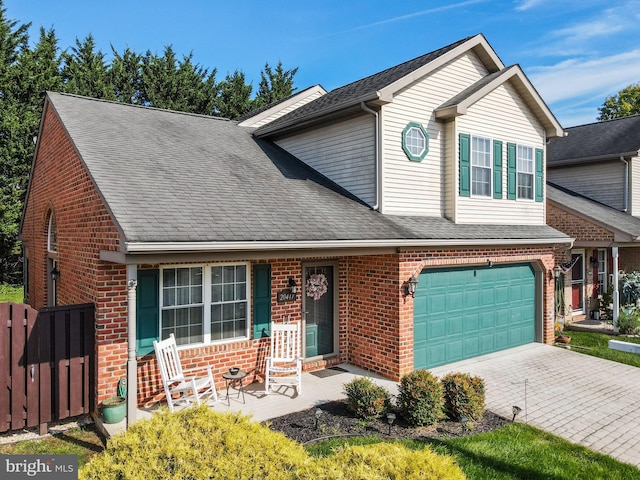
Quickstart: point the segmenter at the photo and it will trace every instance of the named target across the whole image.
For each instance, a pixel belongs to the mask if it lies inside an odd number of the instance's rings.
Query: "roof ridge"
[[[102,99],[64,92],[46,91],[48,97],[52,94],[69,97],[96,102],[123,106],[137,108],[145,110],[179,114],[184,115],[228,122],[233,122],[233,120],[223,117],[218,116],[201,114],[170,109],[157,107],[140,105],[122,102],[115,100]]]

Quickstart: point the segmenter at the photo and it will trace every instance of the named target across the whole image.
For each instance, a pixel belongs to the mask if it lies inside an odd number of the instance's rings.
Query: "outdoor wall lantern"
[[[288,285],[292,293],[296,293],[297,291],[297,286],[296,282],[294,278],[290,277],[288,280]]]
[[[598,266],[598,259],[595,257],[591,256],[589,260],[592,267],[595,268]]]
[[[554,274],[556,279],[558,279],[560,277],[561,271],[561,267],[558,265],[557,264],[554,268]]]
[[[60,277],[60,272],[57,267],[58,266],[53,266],[55,267],[51,270],[50,275],[52,280],[57,281]]]
[[[418,284],[418,280],[412,275],[409,280],[405,283],[405,296],[411,295],[412,299],[413,298]]]

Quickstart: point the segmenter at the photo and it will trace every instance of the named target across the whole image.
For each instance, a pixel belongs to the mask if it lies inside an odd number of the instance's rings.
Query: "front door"
[[[572,304],[573,314],[584,314],[584,281],[585,277],[584,262],[584,251],[574,251],[572,254],[572,262],[574,263],[571,272]]]
[[[337,322],[335,292],[335,275],[338,266],[331,264],[310,264],[303,267],[303,290],[302,294],[303,302],[304,342],[305,358],[330,355],[337,353],[336,340],[336,332]]]

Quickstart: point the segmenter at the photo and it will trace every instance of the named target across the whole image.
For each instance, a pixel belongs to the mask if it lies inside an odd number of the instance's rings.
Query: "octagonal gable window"
[[[403,131],[402,136],[402,146],[405,153],[410,160],[415,161],[420,161],[425,157],[428,152],[428,145],[429,137],[427,132],[421,124],[414,122],[410,122]]]

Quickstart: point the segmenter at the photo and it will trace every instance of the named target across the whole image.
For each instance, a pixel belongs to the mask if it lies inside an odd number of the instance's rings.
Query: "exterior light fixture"
[[[513,415],[512,422],[514,422],[516,417],[522,410],[519,406],[512,406],[512,411]]]
[[[405,296],[406,296],[410,295],[413,299],[418,284],[418,280],[412,275],[409,280],[405,283]]]
[[[60,276],[60,271],[58,270],[57,265],[51,270],[50,275],[52,280],[55,281],[59,280]]]
[[[322,414],[323,413],[321,409],[319,408],[317,408],[314,413],[315,421],[315,429],[317,430],[319,425],[319,421]]]
[[[289,277],[288,281],[288,285],[292,293],[296,293],[297,291],[297,285],[295,280],[293,277]]]
[[[388,433],[389,437],[391,434],[391,429],[394,422],[396,418],[396,415],[393,413],[387,413],[386,418],[387,418],[388,428],[389,428]]]
[[[487,260],[487,264],[490,269],[493,265],[493,264],[492,260],[488,259]]]
[[[558,279],[560,277],[561,271],[561,267],[558,265],[557,264],[554,268],[554,274],[556,279]]]
[[[591,256],[589,260],[592,267],[595,268],[598,266],[598,262],[599,263],[597,258],[593,256]]]

